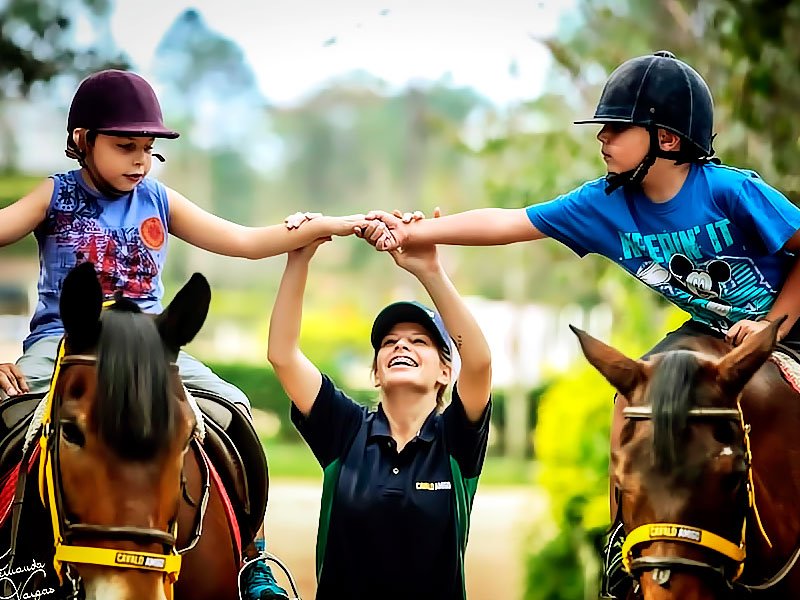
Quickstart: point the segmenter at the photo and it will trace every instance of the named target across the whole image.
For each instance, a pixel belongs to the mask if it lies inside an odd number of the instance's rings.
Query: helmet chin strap
[[[640,185],[643,180],[658,157],[663,157],[668,158],[681,153],[661,151],[658,138],[657,127],[651,125],[647,127],[649,134],[649,143],[648,152],[638,166],[631,170],[620,173],[609,173],[606,177],[606,183],[605,192],[608,196],[622,186],[633,185]]]
[[[609,195],[620,187],[630,185],[640,185],[657,158],[663,158],[673,160],[677,164],[683,164],[691,162],[712,163],[719,164],[720,160],[714,156],[713,148],[709,156],[699,157],[694,157],[682,150],[673,151],[661,150],[659,141],[657,125],[651,123],[647,128],[649,135],[649,145],[648,152],[638,166],[631,170],[621,173],[609,173],[606,177],[605,193]]]

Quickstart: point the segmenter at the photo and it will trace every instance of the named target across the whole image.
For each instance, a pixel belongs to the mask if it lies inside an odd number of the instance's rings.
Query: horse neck
[[[800,541],[800,519],[797,512],[786,508],[800,506],[800,412],[800,395],[784,379],[774,364],[766,363],[746,387],[741,400],[741,404],[745,422],[751,426],[750,436],[752,452],[752,466],[756,505],[765,530],[772,544],[770,548],[760,531],[752,510],[748,524],[748,562],[784,560],[789,556]]]

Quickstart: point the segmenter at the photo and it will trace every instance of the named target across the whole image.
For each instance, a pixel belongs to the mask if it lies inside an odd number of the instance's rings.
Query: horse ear
[[[640,363],[626,356],[621,352],[597,339],[582,330],[570,325],[571,330],[575,333],[579,340],[583,352],[589,362],[624,396],[630,399],[632,391],[646,379],[643,367]]]
[[[60,315],[65,330],[66,340],[72,353],[82,353],[95,345],[99,336],[100,326],[99,320],[102,308],[103,296],[93,263],[85,262],[72,269],[64,279],[59,304]]]
[[[176,353],[194,338],[201,328],[206,318],[209,309],[211,294],[210,287],[205,277],[199,273],[195,273],[176,295],[168,306],[155,320],[162,339],[167,347]]]
[[[721,385],[733,393],[738,394],[756,372],[769,357],[776,345],[778,330],[787,317],[783,316],[771,322],[769,326],[761,331],[749,336],[739,345],[722,357],[717,364],[718,378]]]

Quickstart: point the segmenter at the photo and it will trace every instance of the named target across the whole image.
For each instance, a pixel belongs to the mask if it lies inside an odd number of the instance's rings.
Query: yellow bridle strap
[[[748,489],[748,499],[750,507],[752,507],[759,529],[765,540],[770,548],[772,547],[771,541],[766,532],[760,517],[756,502],[752,463],[753,458],[749,434],[750,430],[750,425],[745,422],[740,400],[737,404],[744,434],[744,439],[747,463],[748,467],[747,483]]]
[[[632,575],[632,550],[638,545],[655,541],[665,541],[687,543],[710,549],[724,556],[741,565],[746,555],[744,545],[739,546],[728,540],[709,531],[683,525],[671,523],[654,523],[638,527],[629,534],[623,543],[622,554],[623,569]]]
[[[54,371],[50,383],[46,398],[46,404],[41,423],[43,426],[49,424],[52,418],[52,408],[55,391],[55,386],[59,376],[62,361],[65,354],[65,341],[63,337],[59,343]]]
[[[50,464],[50,454],[47,447],[47,438],[43,435],[40,441],[41,452],[40,453],[40,494],[44,496],[46,488],[47,502],[42,502],[49,509],[54,536],[54,544],[57,549],[63,542],[62,533],[60,529],[60,522],[57,510],[53,477],[53,470]],[[57,554],[53,560],[54,568],[63,586],[61,563]],[[42,471],[44,469],[45,487],[41,487],[42,483],[41,479]]]
[[[41,435],[39,439],[40,449],[38,479],[40,497],[43,505],[49,508],[56,547],[61,544],[63,540],[61,535],[60,524],[56,508],[52,471],[50,463],[49,438],[51,431],[51,415],[56,384],[65,352],[63,337],[59,343],[55,366],[46,398],[46,404],[41,423]],[[59,562],[54,559],[54,567],[61,583],[63,584],[62,575]]]
[[[177,554],[161,554],[91,547],[69,546],[57,544],[55,554],[54,562],[79,563],[118,568],[127,568],[160,572],[165,573],[164,589],[167,600],[172,600],[174,596],[173,584],[177,581],[181,566],[181,556]]]
[[[128,568],[163,572],[172,583],[177,580],[181,564],[181,556],[177,554],[162,554],[91,547],[59,545],[56,549],[56,558],[62,562],[79,563],[120,568]]]

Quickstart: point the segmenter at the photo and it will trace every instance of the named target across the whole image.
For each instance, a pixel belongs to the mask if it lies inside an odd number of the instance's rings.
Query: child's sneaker
[[[262,556],[247,562],[240,575],[240,587],[242,600],[288,600],[289,597],[286,591],[277,584],[271,569]]]

